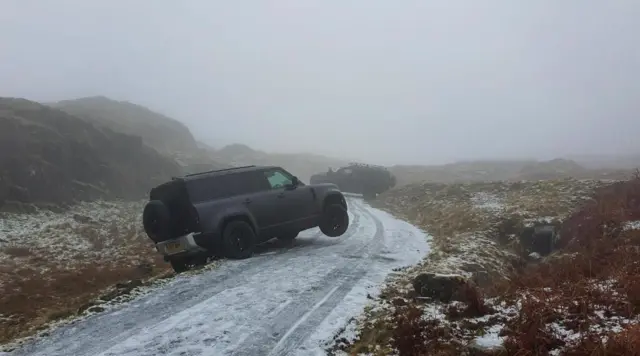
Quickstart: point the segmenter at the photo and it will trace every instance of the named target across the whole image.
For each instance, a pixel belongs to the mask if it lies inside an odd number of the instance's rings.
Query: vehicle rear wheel
[[[222,240],[223,245],[226,257],[233,259],[244,259],[252,256],[256,243],[257,237],[252,227],[246,222],[242,220],[234,220],[228,223],[227,223],[223,231]]]
[[[321,232],[327,236],[332,237],[336,237],[340,236],[344,234],[348,228],[349,222],[349,217],[346,209],[342,205],[338,204],[329,204],[325,209],[321,218],[319,226]]]
[[[171,259],[170,262],[172,268],[176,274],[182,273],[187,271],[188,269],[189,271],[189,267],[186,260],[184,259]]]

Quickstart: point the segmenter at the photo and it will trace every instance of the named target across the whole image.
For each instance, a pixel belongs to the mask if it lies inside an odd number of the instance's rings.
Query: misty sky
[[[438,163],[461,159],[533,157],[543,158],[576,153],[640,153],[640,1],[613,0],[432,1],[426,0],[238,0],[2,0],[0,12],[0,96],[15,96],[44,101],[99,95],[141,104],[185,122],[196,136],[218,145],[239,141],[267,151],[306,151],[359,158],[376,163]]]

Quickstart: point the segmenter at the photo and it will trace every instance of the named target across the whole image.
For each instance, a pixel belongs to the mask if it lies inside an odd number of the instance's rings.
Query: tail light
[[[192,232],[200,232],[201,230],[200,223],[200,219],[198,211],[192,204],[189,209],[190,223],[191,221],[189,230]]]

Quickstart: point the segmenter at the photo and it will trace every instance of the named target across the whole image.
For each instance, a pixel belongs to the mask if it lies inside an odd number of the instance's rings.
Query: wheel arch
[[[232,213],[224,216],[220,220],[218,224],[218,231],[222,234],[225,228],[230,222],[238,220],[248,223],[256,234],[258,233],[257,224],[254,218],[250,214],[241,212]]]
[[[332,192],[328,193],[323,202],[323,211],[328,205],[335,204],[339,204],[345,208],[346,210],[347,208],[346,201],[344,197],[341,193],[336,191],[337,192]]]

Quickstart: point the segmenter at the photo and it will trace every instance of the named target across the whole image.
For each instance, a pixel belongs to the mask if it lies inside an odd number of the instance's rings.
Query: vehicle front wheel
[[[242,220],[234,220],[225,225],[222,236],[222,241],[226,257],[233,259],[243,259],[251,257],[254,251],[257,237],[252,227],[246,222]]]
[[[337,237],[343,235],[346,231],[348,227],[349,223],[349,217],[346,209],[342,205],[338,204],[331,204],[326,207],[321,218],[319,226],[321,232],[327,236],[332,237]]]

